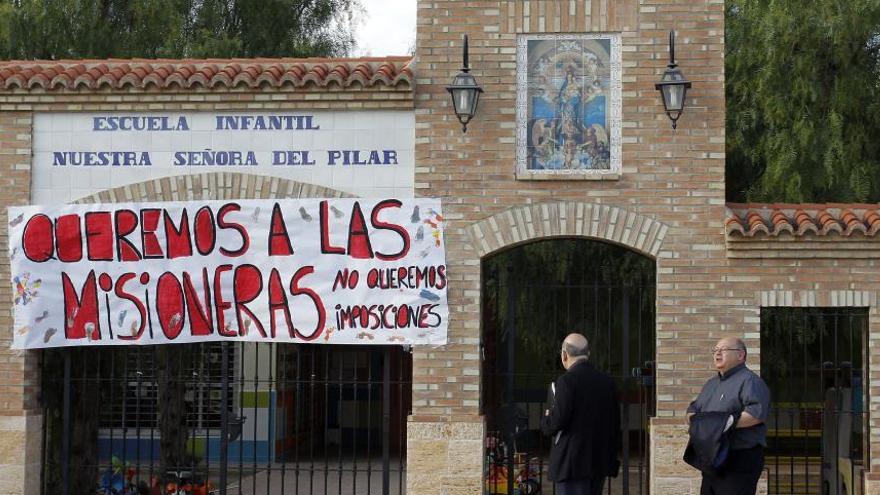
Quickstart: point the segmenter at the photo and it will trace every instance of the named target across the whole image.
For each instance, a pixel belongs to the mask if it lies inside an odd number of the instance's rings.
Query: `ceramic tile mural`
[[[615,170],[615,146],[619,149],[619,64],[612,55],[617,39],[610,36],[570,37],[560,35],[527,37],[520,40],[518,123],[518,144],[521,149],[519,171],[527,173],[558,174],[609,173]]]

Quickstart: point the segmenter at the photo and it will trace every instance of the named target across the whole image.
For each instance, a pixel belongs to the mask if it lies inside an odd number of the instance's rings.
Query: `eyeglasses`
[[[731,351],[744,351],[744,349],[740,348],[716,348],[712,349],[712,355],[716,354]]]

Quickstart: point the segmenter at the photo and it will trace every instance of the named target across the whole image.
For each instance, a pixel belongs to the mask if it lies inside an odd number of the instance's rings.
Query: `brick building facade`
[[[413,352],[412,412],[407,427],[407,493],[476,494],[482,492],[485,422],[480,410],[481,260],[526,241],[566,237],[588,238],[623,246],[656,261],[656,414],[650,420],[650,492],[658,494],[699,493],[698,475],[680,460],[686,441],[685,410],[711,372],[710,350],[720,336],[737,335],[747,341],[750,366],[760,369],[762,309],[777,307],[839,307],[868,309],[869,320],[867,341],[868,451],[863,493],[880,493],[880,403],[872,399],[880,390],[880,328],[877,324],[880,252],[876,240],[877,205],[726,205],[725,200],[724,1],[581,0],[461,1],[419,0],[416,59],[329,61],[132,61],[13,63],[0,64],[0,163],[3,205],[28,204],[31,200],[32,121],[39,112],[134,112],[305,109],[349,110],[381,109],[411,111],[415,116],[415,196],[442,197],[447,224],[446,252],[449,269],[450,344],[440,348],[416,348]],[[621,169],[619,174],[594,180],[517,180],[517,40],[521,35],[613,32],[621,37]],[[18,353],[1,349],[0,424],[0,492],[38,494],[42,421],[39,403],[39,352]],[[204,197],[328,197],[347,192],[294,181],[224,172],[155,179],[98,193],[85,201],[182,200]],[[678,64],[694,84],[677,130],[672,130],[654,86],[666,65],[668,31],[678,32]],[[445,89],[461,64],[461,37],[469,34],[472,71],[486,92],[466,135],[461,133]],[[4,301],[0,321],[11,334],[10,305]],[[9,286],[3,286],[0,299],[9,301]]]

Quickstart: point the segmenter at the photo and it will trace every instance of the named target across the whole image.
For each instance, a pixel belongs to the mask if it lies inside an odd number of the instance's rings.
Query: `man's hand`
[[[743,411],[741,415],[739,420],[736,425],[736,428],[745,428],[757,425],[762,423],[761,419],[756,418],[747,412]]]
[[[549,416],[550,414],[550,409],[546,409],[545,412],[545,416]]]
[[[687,421],[689,425],[691,421],[691,420],[695,413],[687,413]]]

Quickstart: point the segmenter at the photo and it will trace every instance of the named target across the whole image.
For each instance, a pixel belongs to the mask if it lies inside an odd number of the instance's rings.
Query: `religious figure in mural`
[[[585,39],[581,40],[529,40],[528,51],[528,168],[534,170],[561,170],[610,169],[610,155],[607,110],[610,76],[609,58],[610,44],[608,39]]]
[[[582,124],[579,120],[580,116],[581,92],[575,79],[573,66],[569,65],[566,69],[565,79],[561,86],[556,100],[558,117],[556,129],[556,141],[562,145],[563,155],[563,167],[571,170],[579,146],[582,140],[583,134]]]

